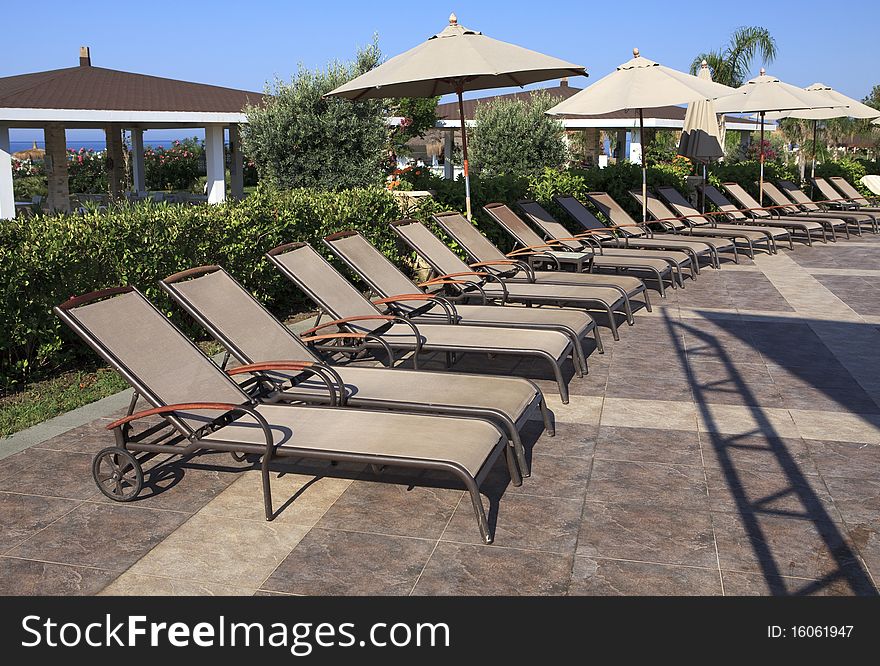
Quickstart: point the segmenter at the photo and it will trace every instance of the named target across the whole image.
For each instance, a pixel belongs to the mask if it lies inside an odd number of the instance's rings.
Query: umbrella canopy
[[[733,112],[750,113],[759,113],[761,125],[760,136],[760,158],[759,203],[763,205],[763,190],[765,153],[764,146],[764,121],[767,112],[793,111],[825,109],[835,106],[828,98],[819,99],[813,98],[803,89],[784,82],[775,77],[766,74],[762,67],[759,76],[750,80],[740,87],[732,94],[715,100],[716,111],[723,113]]]
[[[844,117],[867,119],[880,117],[880,111],[834,90],[830,86],[820,83],[816,83],[804,89],[806,95],[821,102],[831,102],[836,106],[829,108],[819,108],[788,111],[767,114],[771,119],[791,118],[813,120],[813,147],[811,169],[811,176],[815,176],[817,142],[818,130],[818,121]]]
[[[414,48],[390,59],[381,65],[330,92],[329,95],[354,100],[369,98],[426,97],[455,93],[458,97],[462,136],[462,147],[466,194],[467,217],[471,219],[471,205],[467,149],[467,135],[462,96],[464,91],[524,85],[545,80],[576,75],[587,75],[583,67],[546,55],[488,37],[479,32],[459,25],[456,16],[452,14],[445,29]]]
[[[724,156],[722,133],[715,110],[713,102],[708,100],[699,100],[690,103],[685,116],[684,125],[678,150],[678,154],[688,157],[701,162],[707,162]],[[711,81],[711,74],[705,59],[702,63],[698,78]]]
[[[880,110],[872,108],[853,98],[847,96],[822,83],[816,83],[804,89],[805,95],[819,103],[831,103],[834,107],[794,110],[767,114],[767,117],[772,119],[791,118],[815,120],[824,120],[842,117],[861,118],[859,119],[880,118]]]
[[[591,115],[614,112],[624,109],[639,109],[640,135],[644,137],[643,109],[669,105],[674,105],[713,98],[732,93],[733,89],[723,85],[674,70],[642,57],[636,47],[633,51],[634,58],[617,67],[615,71],[566,100],[548,110],[550,115]],[[644,150],[642,150],[642,210],[643,222],[647,222],[647,167]]]

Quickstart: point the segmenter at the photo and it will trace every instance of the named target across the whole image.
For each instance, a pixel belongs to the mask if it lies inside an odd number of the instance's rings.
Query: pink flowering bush
[[[26,177],[39,176],[43,174],[42,165],[34,163],[30,160],[20,160],[13,157],[12,160],[12,168],[13,178],[22,178]]]
[[[191,190],[204,172],[203,154],[204,150],[202,142],[196,138],[180,140],[175,140],[169,148],[161,146],[144,149],[146,187],[151,190]]]
[[[69,184],[70,193],[80,193],[97,194],[108,191],[106,152],[80,148],[79,150],[67,149]]]

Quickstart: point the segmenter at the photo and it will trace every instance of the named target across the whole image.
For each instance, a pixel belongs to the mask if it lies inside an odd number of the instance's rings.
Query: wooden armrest
[[[379,305],[397,302],[416,301],[428,301],[437,299],[435,295],[420,293],[418,294],[403,294],[379,299],[372,301],[374,304]]]
[[[513,257],[519,254],[532,254],[536,250],[544,250],[551,248],[559,244],[559,241],[553,240],[539,245],[529,246],[525,246],[521,248],[518,248],[506,254],[506,256]]]
[[[387,321],[397,319],[397,317],[389,315],[361,315],[334,320],[324,323],[301,332],[300,336],[306,336],[317,331],[331,326],[343,324],[355,321],[374,320],[383,320]]]
[[[313,367],[316,363],[308,361],[270,361],[243,365],[227,370],[227,374],[231,376],[241,374],[271,370],[303,370]]]
[[[200,403],[196,402],[194,403],[182,403],[163,406],[149,409],[126,416],[115,421],[107,425],[106,429],[111,430],[125,424],[145,417],[177,411],[201,409],[223,411],[230,411],[242,408],[242,406],[229,403],[220,403],[208,402]]]
[[[338,333],[317,335],[315,336],[301,337],[302,342],[310,342],[328,339],[365,339],[368,334],[366,333],[358,333],[340,332]]]

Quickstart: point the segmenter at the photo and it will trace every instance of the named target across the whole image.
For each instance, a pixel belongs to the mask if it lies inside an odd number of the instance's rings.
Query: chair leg
[[[647,286],[644,286],[641,292],[645,307],[648,312],[653,312],[648,290]]]
[[[551,417],[545,401],[542,396],[539,405],[545,430],[550,437],[555,437],[555,426]]]
[[[522,478],[518,466],[518,462],[512,448],[509,444],[505,449],[505,457],[508,470],[512,483],[516,487],[522,486]]]
[[[481,535],[485,544],[491,544],[493,539],[489,529],[488,523],[481,499],[479,490],[474,479],[469,476],[461,474],[470,495]]]

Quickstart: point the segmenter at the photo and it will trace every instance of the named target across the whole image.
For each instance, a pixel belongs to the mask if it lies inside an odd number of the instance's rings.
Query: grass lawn
[[[127,384],[116,372],[109,368],[102,368],[92,371],[79,370],[66,372],[58,376],[31,384],[19,392],[0,398],[0,437],[6,437],[16,432],[86,404],[90,403],[127,388]]]

